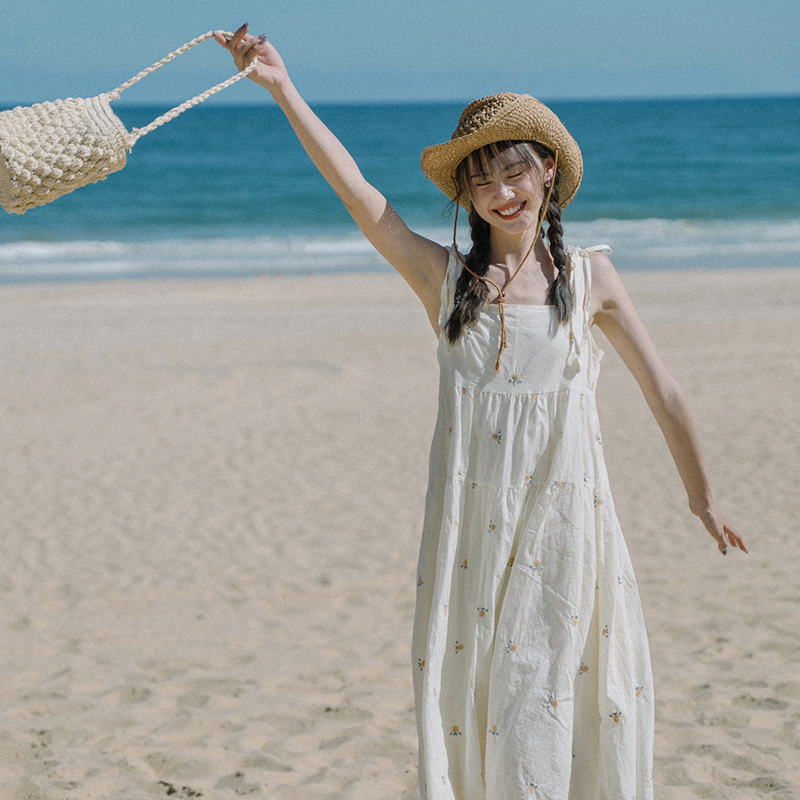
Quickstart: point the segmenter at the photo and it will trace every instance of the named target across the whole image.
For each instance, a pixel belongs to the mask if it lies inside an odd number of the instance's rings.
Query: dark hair
[[[553,151],[537,142],[513,140],[492,143],[469,154],[459,165],[456,172],[457,194],[455,203],[470,196],[469,175],[486,175],[498,166],[505,167],[522,163],[528,169],[540,170],[540,159],[554,158]],[[573,301],[566,270],[566,257],[562,240],[561,209],[559,203],[559,184],[566,186],[563,174],[557,169],[545,217],[547,225],[546,235],[557,275],[551,286],[548,302],[556,308],[560,324],[569,320]],[[465,325],[475,324],[488,294],[488,285],[463,268],[456,284],[453,309],[445,325],[448,340],[453,344],[457,341]],[[465,260],[470,269],[479,276],[485,276],[488,270],[490,253],[490,226],[471,206],[469,216],[472,247]]]

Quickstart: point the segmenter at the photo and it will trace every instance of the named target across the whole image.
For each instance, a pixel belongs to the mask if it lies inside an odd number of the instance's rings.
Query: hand
[[[722,514],[716,508],[713,504],[700,511],[693,511],[701,520],[709,533],[717,542],[718,548],[723,555],[727,555],[727,549],[729,545],[736,547],[745,553],[748,552],[743,540],[739,534]]]
[[[276,49],[266,41],[266,34],[258,37],[247,34],[248,24],[244,23],[229,40],[221,31],[214,31],[214,38],[222,46],[231,52],[238,70],[243,71],[254,59],[258,59],[258,64],[247,77],[271,91],[282,86],[288,79],[288,74],[281,58]]]

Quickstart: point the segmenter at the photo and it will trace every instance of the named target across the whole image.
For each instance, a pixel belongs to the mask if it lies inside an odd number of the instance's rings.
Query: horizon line
[[[676,95],[672,94],[658,95],[619,95],[576,97],[546,97],[546,103],[594,103],[687,102],[733,100],[800,100],[800,91],[793,93],[780,92],[772,93],[727,93]],[[309,105],[362,106],[432,105],[463,104],[471,102],[474,98],[409,99],[367,99],[325,100],[306,99]],[[122,100],[114,100],[114,105],[121,107],[138,107],[169,106],[183,101],[159,100],[126,102]],[[228,102],[218,100],[212,104],[218,107],[255,107],[267,104],[255,100]],[[54,102],[54,100],[12,101],[0,100],[0,109],[9,110],[20,106],[24,107],[43,102]]]

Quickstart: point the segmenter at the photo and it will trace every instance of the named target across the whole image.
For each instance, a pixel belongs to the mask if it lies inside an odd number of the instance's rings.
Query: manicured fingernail
[[[265,34],[260,35],[256,38],[263,40],[267,39],[268,38],[268,34],[265,33]]]
[[[727,548],[725,548],[722,552],[723,555],[727,555]]]

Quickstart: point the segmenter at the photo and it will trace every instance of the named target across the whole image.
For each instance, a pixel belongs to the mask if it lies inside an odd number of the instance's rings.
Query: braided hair
[[[513,140],[492,143],[472,153],[459,164],[456,174],[458,193],[455,202],[470,195],[469,174],[489,174],[494,163],[503,166],[522,163],[527,169],[540,170],[540,159],[553,158],[555,154],[539,142]],[[559,185],[566,186],[563,174],[557,169],[545,217],[547,227],[546,234],[550,251],[557,273],[549,292],[548,303],[556,308],[559,322],[563,324],[569,319],[573,302],[566,267],[566,256],[562,240],[561,209],[559,202]],[[452,345],[458,340],[463,328],[476,322],[489,291],[487,284],[472,275],[463,268],[456,285],[453,309],[445,325],[448,340]],[[469,219],[472,247],[464,261],[476,275],[485,276],[489,267],[491,226],[470,206]]]

